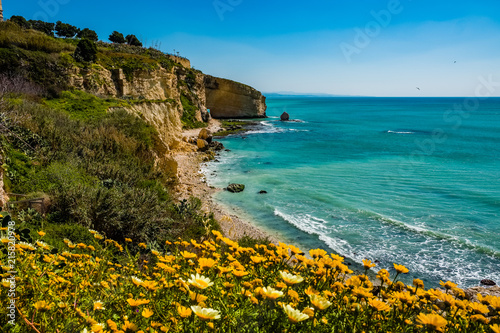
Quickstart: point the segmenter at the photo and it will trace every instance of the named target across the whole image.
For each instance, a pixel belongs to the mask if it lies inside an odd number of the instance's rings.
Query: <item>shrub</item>
[[[79,62],[89,62],[87,63],[95,62],[97,59],[97,48],[96,43],[88,39],[81,39],[78,44],[75,50],[74,55],[74,59]]]
[[[111,35],[110,35],[108,39],[113,43],[115,43],[122,44],[126,42],[126,40],[122,33],[116,32],[118,31],[113,31]]]
[[[143,45],[135,35],[127,35],[125,38],[127,42],[127,44],[133,46],[142,47]]]
[[[32,27],[30,23],[24,17],[20,16],[13,16],[8,20],[11,22],[16,24],[20,27],[24,29],[29,29]]]
[[[77,37],[83,39],[87,39],[96,42],[98,41],[98,36],[96,32],[95,31],[88,28],[83,28],[85,29],[81,30],[77,33]],[[96,49],[97,51],[97,47],[96,45]]]
[[[182,112],[181,120],[183,127],[187,129],[194,128],[206,127],[208,125],[204,122],[196,120],[196,114],[198,109],[185,94],[181,94],[181,101],[183,109],[183,114]]]
[[[79,29],[75,26],[71,25],[67,23],[62,23],[61,21],[57,21],[55,27],[56,34],[60,37],[71,38],[73,38],[79,31]]]
[[[50,23],[39,20],[29,20],[32,29],[42,32],[49,36],[54,37],[54,33],[55,25],[54,23]]]

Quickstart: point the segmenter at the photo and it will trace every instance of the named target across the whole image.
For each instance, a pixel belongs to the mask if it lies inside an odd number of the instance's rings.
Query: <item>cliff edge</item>
[[[206,106],[210,111],[211,116],[216,119],[233,118],[265,118],[267,106],[265,102],[266,98],[260,92],[253,88],[244,84],[230,80],[207,75],[205,75],[205,84]]]

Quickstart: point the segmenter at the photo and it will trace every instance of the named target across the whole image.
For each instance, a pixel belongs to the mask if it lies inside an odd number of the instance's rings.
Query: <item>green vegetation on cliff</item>
[[[80,41],[76,39],[59,39],[39,31],[23,28],[11,22],[2,22],[0,27],[0,147],[7,191],[26,194],[30,197],[45,197],[49,212],[44,216],[21,205],[13,206],[13,213],[21,217],[24,227],[39,226],[62,233],[76,226],[95,229],[120,242],[129,237],[151,243],[182,238],[199,238],[206,233],[207,224],[217,229],[216,220],[200,211],[200,200],[194,199],[178,203],[170,194],[176,181],[176,169],[168,170],[168,163],[160,163],[167,149],[154,128],[138,115],[133,115],[122,109],[134,104],[164,102],[130,98],[96,96],[73,88],[68,79],[68,70],[76,68],[89,69],[99,65],[108,69],[122,68],[127,80],[132,80],[136,71],[148,71],[160,68],[173,72],[178,65],[167,55],[157,50],[125,45],[115,45],[98,42],[96,65],[73,56]],[[188,122],[194,127],[205,125],[192,121],[197,107],[188,100],[182,100]],[[72,241],[80,241],[79,233],[75,232]],[[73,28],[60,25],[61,30]],[[175,105],[176,101],[167,99]],[[192,93],[186,88],[187,95]]]

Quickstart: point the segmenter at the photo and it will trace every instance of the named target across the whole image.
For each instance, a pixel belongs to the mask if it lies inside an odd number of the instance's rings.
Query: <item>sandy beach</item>
[[[202,210],[208,213],[212,212],[219,223],[224,235],[234,240],[238,240],[246,235],[255,238],[267,238],[272,242],[278,244],[278,239],[232,213],[214,201],[213,195],[219,191],[223,191],[224,189],[212,187],[207,184],[201,171],[201,163],[206,162],[206,154],[201,152],[192,152],[180,151],[175,154],[174,157],[178,164],[178,184],[176,188],[176,192],[179,200],[186,199],[193,196],[201,199],[203,203]],[[217,132],[221,127],[221,123],[217,120],[211,119],[207,129],[213,133]],[[201,129],[193,129],[183,131],[183,136],[187,138],[197,137]]]

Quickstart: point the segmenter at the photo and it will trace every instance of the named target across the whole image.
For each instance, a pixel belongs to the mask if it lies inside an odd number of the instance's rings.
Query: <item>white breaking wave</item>
[[[387,133],[400,134],[413,134],[416,132],[406,131],[396,131],[388,130]]]
[[[328,221],[309,215],[311,214],[298,214],[294,215],[286,214],[275,208],[274,211],[274,215],[281,217],[284,220],[293,225],[299,229],[309,234],[321,235],[330,229],[325,225]]]

